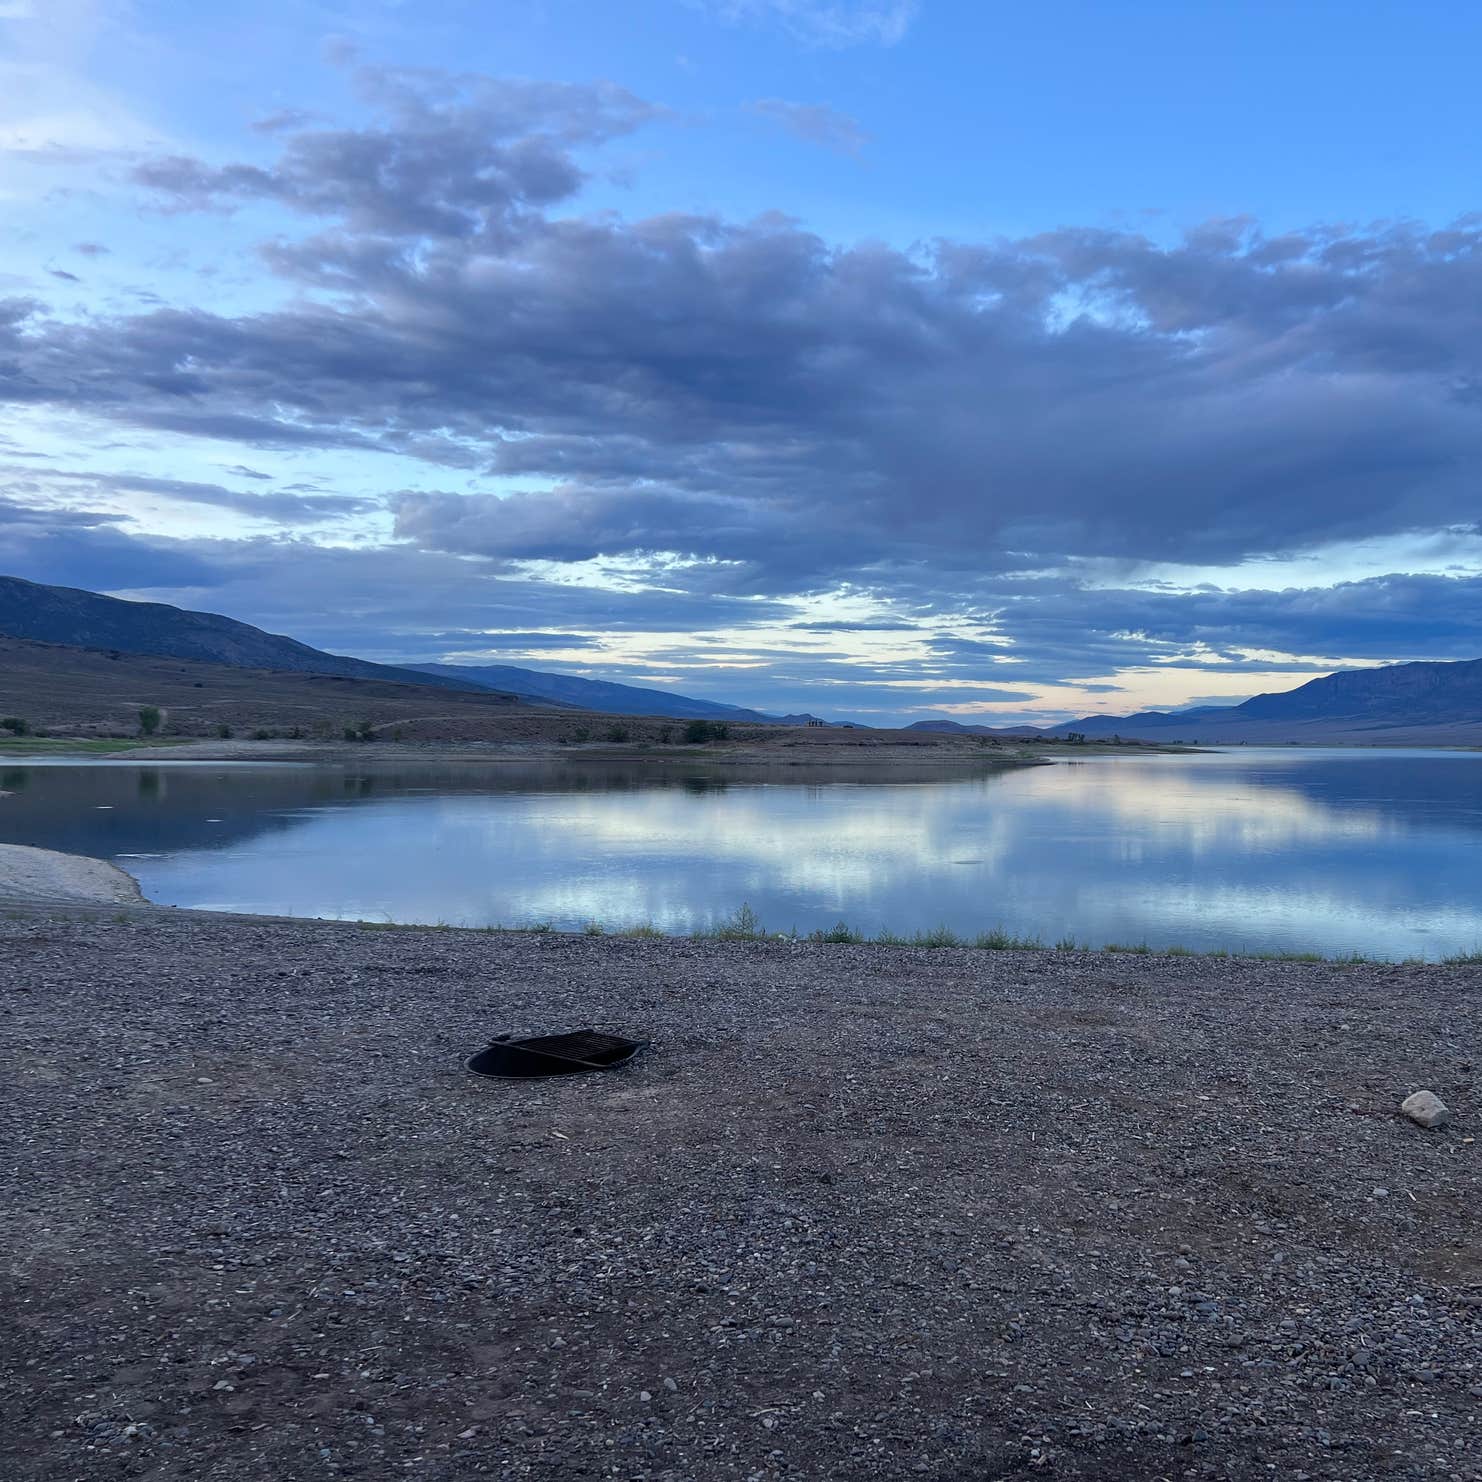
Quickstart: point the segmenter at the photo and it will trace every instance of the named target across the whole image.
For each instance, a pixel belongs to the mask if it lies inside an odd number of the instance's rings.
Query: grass
[[[10,737],[0,738],[0,755],[104,754],[129,751],[147,747],[182,745],[195,738],[99,739],[78,739],[43,737]]]
[[[805,942],[817,945],[866,945],[924,950],[955,949],[979,951],[1076,952],[1221,960],[1241,957],[1248,960],[1337,965],[1482,966],[1482,948],[1447,957],[1432,965],[1419,958],[1396,959],[1373,957],[1356,952],[1328,955],[1316,952],[1286,950],[1235,952],[1227,948],[1198,949],[1176,944],[1155,949],[1146,942],[1105,944],[1099,947],[1065,936],[1049,945],[1039,938],[1017,936],[999,927],[967,938],[944,924],[905,935],[884,928],[872,936],[841,921],[801,936],[795,928],[787,932],[768,931],[750,904],[743,904],[734,914],[694,933],[674,933],[679,939],[760,942]],[[670,935],[650,921],[614,930],[592,919],[579,928],[587,936],[613,935],[633,939],[666,939]],[[558,929],[549,921],[514,927],[499,925],[472,929],[495,933],[550,934]],[[372,929],[421,930],[456,930],[446,923],[425,924],[366,921],[359,924]]]
[[[783,932],[768,931],[753,908],[744,903],[738,911],[696,932],[675,932],[680,941],[784,941],[824,947],[912,947],[924,952],[953,947],[968,951],[1109,951],[1135,957],[1206,957],[1217,960],[1238,957],[1255,962],[1319,962],[1345,969],[1359,966],[1482,968],[1482,946],[1429,964],[1424,957],[1370,957],[1356,950],[1327,956],[1319,951],[1233,951],[1228,947],[1151,947],[1145,942],[1110,941],[1099,948],[1067,936],[1048,946],[1038,937],[1017,937],[999,927],[967,938],[943,924],[906,936],[885,927],[871,937],[843,920],[801,936],[796,928]],[[364,920],[355,924],[372,931],[479,931],[545,935],[558,929],[550,922],[536,922],[528,926],[477,926],[459,929],[446,922],[376,922]],[[598,920],[588,920],[579,929],[584,937],[628,937],[663,942],[671,935],[649,921],[611,931]]]

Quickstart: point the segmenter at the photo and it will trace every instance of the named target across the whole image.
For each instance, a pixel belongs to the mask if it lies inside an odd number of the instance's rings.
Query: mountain
[[[0,635],[0,716],[20,718],[31,732],[72,736],[133,736],[138,733],[141,708],[150,706],[162,712],[162,734],[171,737],[251,737],[260,733],[277,738],[342,740],[347,729],[377,739],[397,736],[420,741],[498,741],[558,738],[571,729],[567,711],[524,705],[513,696],[471,687],[455,690],[372,677],[254,668],[158,655],[57,645]]]
[[[537,671],[514,666],[429,664],[412,666],[417,672],[570,705],[602,713],[745,722],[776,722],[776,718],[749,709],[648,688]],[[802,724],[811,717],[784,717],[784,723]]]
[[[0,634],[70,647],[179,658],[246,668],[369,679],[443,689],[494,688],[490,685],[472,685],[456,676],[434,674],[327,653],[299,642],[220,615],[186,610],[164,604],[122,600],[78,589],[40,584],[0,575]]]
[[[1356,743],[1430,742],[1451,744],[1482,743],[1482,659],[1445,662],[1419,662],[1341,672],[1313,680],[1291,691],[1260,694],[1236,706],[1202,707],[1175,712],[1148,711],[1126,716],[1089,716],[1045,732],[1054,736],[1076,730],[1090,736],[1121,735],[1143,739],[1187,739],[1215,743],[1229,741],[1269,742],[1341,740]]]
[[[943,734],[970,734],[1005,739],[1026,739],[1046,734],[1036,728],[1027,726],[1003,727],[997,728],[979,724],[968,725],[947,719],[929,719],[912,723],[904,729],[914,731],[924,731]]]

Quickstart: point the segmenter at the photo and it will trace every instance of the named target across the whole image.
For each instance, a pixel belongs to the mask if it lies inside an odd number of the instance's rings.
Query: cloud
[[[776,98],[763,98],[747,105],[750,111],[777,124],[797,137],[820,146],[857,156],[870,138],[856,119],[827,105],[809,105]]]
[[[691,0],[728,22],[773,23],[806,44],[829,48],[843,48],[863,44],[893,46],[903,39],[920,9],[919,0]]]
[[[269,520],[283,525],[316,524],[381,508],[380,498],[282,491],[237,491],[217,484],[141,475],[54,468],[39,471],[0,465],[0,475],[20,473],[23,483],[0,484],[0,489],[40,496],[60,490],[75,494],[78,489],[89,495],[110,495],[124,501],[133,494],[151,494],[179,503],[224,509],[255,519]]]
[[[190,156],[158,157],[137,165],[132,176],[173,211],[205,210],[266,201],[306,215],[333,218],[351,232],[393,237],[497,241],[523,213],[573,197],[586,179],[575,152],[630,132],[663,113],[614,83],[574,84],[452,75],[415,70],[361,67],[354,74],[357,91],[377,116],[372,124],[357,129],[311,128],[312,114],[278,114],[274,125],[284,138],[279,160],[271,166],[243,163],[214,165]]]

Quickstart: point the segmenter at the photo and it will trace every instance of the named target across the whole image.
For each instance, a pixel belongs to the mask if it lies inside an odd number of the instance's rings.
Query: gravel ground
[[[5,1481],[146,1477],[211,1482],[323,1478],[924,1479],[970,1482],[1007,1478],[1482,1478],[1482,1189],[1477,1148],[1479,968],[1359,967],[1068,953],[999,953],[467,933],[206,917],[138,910],[1,921],[5,1245],[0,1346]],[[460,1061],[495,1032],[615,1025],[654,1042],[628,1069],[534,1084],[477,1080]],[[1429,1133],[1396,1116],[1401,1097],[1424,1086],[1443,1096],[1456,1120]]]

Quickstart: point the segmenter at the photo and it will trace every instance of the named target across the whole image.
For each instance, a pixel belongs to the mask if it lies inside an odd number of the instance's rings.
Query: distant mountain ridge
[[[655,689],[503,665],[426,664],[411,666],[425,674],[463,678],[485,687],[515,691],[551,701],[605,713],[744,722],[805,723],[811,716],[774,717],[749,709]]]
[[[1403,740],[1407,733],[1427,732],[1482,739],[1482,659],[1450,661],[1426,661],[1339,672],[1312,680],[1291,691],[1263,693],[1234,706],[1208,706],[1173,712],[1148,711],[1124,716],[1091,716],[1046,730],[1044,734],[1061,736],[1072,730],[1091,736],[1123,735],[1145,739],[1196,739],[1205,741],[1318,740],[1329,734],[1346,740]]]
[[[42,584],[0,575],[0,633],[37,642],[217,663],[236,667],[368,679],[446,689],[486,688],[443,676],[328,653],[228,617],[184,609],[165,604],[118,599],[79,589]]]
[[[1096,739],[1120,736],[1130,740],[1265,743],[1342,741],[1351,744],[1482,744],[1482,659],[1451,661],[1423,661],[1340,672],[1314,679],[1291,691],[1263,693],[1235,705],[1194,707],[1175,711],[1146,711],[1120,716],[1090,716],[1049,727],[995,727],[935,717],[913,723],[908,729],[947,733],[967,733],[1006,739],[1037,737],[1060,740],[1075,732]]]

